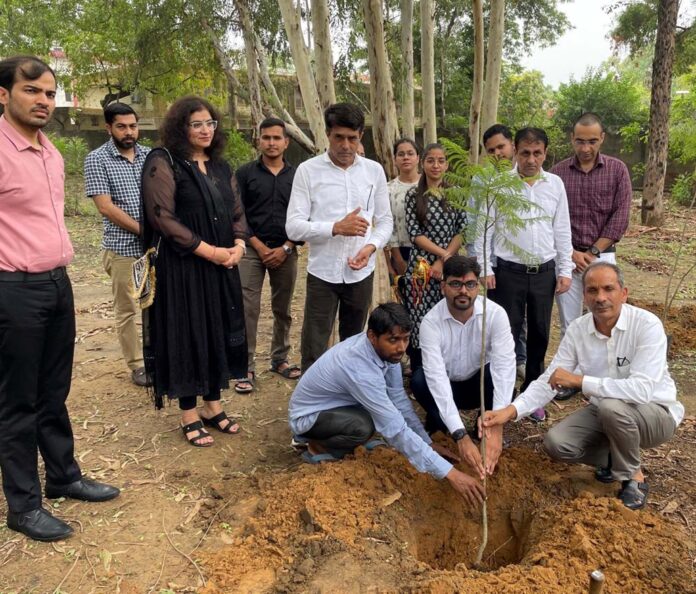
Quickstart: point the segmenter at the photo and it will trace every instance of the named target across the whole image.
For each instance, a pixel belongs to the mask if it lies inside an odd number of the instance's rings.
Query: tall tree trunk
[[[336,102],[330,31],[329,9],[327,0],[312,0],[311,18],[314,35],[314,48],[316,79],[317,89],[321,105],[323,109]]]
[[[258,65],[255,48],[255,33],[247,0],[234,0],[235,7],[239,15],[242,28],[244,42],[250,100],[250,105],[252,129],[252,138],[256,141],[258,134],[258,129],[259,125],[263,119],[263,103],[262,99]]]
[[[671,82],[675,51],[675,39],[677,18],[679,6],[678,0],[660,0],[658,7],[658,20],[652,74],[652,84],[648,141],[648,151],[641,208],[641,221],[644,226],[661,226],[664,221],[664,207],[663,198],[668,150],[668,125],[671,103]]]
[[[496,123],[498,106],[501,74],[505,18],[505,0],[490,0],[490,18],[485,73],[485,84],[482,103],[480,132],[482,133],[491,126]]]
[[[324,152],[328,147],[328,140],[326,136],[323,115],[312,70],[311,71],[309,56],[303,38],[298,13],[292,0],[278,0],[288,39],[307,118],[317,152]]]
[[[371,80],[370,89],[373,140],[378,158],[390,177],[395,176],[394,158],[392,148],[399,135],[398,123],[390,70],[385,44],[383,24],[382,0],[362,0],[363,11],[367,41],[368,59]]]
[[[268,115],[273,115],[284,120],[288,135],[300,145],[306,151],[313,154],[317,152],[314,143],[299,127],[292,116],[287,110],[283,104],[278,94],[269,72],[265,51],[257,34],[254,31],[254,39],[256,54],[258,61],[261,80],[272,106]],[[264,113],[268,110],[264,109]]]
[[[436,110],[434,65],[434,7],[433,0],[421,0],[420,4],[421,14],[421,65],[422,91],[422,117],[424,140],[424,145],[437,141]]]
[[[402,127],[404,136],[415,140],[415,120],[414,97],[414,71],[413,48],[413,0],[401,0],[401,45],[402,57],[404,61],[401,94],[401,107]]]
[[[480,118],[483,90],[484,64],[484,28],[482,0],[472,0],[472,18],[474,26],[474,64],[472,94],[471,98],[469,124],[470,154],[470,159],[473,164],[479,161],[480,144],[479,140],[480,134]]]

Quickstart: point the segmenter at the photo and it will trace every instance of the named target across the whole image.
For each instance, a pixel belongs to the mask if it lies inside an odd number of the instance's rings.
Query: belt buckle
[[[55,281],[61,279],[63,276],[63,272],[62,268],[55,268],[49,272],[49,279]]]
[[[538,274],[539,272],[539,265],[535,265],[531,266],[528,265],[526,268],[526,274]]]

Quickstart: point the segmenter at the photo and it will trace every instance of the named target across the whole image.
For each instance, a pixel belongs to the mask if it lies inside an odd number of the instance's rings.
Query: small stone
[[[651,586],[657,591],[661,591],[664,587],[664,582],[661,580],[656,578],[651,581]]]
[[[313,572],[315,564],[312,558],[307,558],[298,566],[297,571],[303,575],[308,576]]]

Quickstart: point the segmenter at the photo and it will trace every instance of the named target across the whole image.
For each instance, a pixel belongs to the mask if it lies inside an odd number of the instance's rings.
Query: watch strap
[[[464,438],[467,434],[466,430],[465,428],[461,428],[456,430],[451,434],[451,435],[454,441],[457,442]]]

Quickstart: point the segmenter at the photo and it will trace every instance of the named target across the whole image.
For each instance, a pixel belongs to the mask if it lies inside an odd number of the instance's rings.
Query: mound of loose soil
[[[208,594],[227,592],[421,592],[449,594],[454,591],[484,593],[575,593],[587,591],[590,570],[601,569],[606,575],[605,593],[688,592],[690,586],[687,541],[683,528],[651,513],[626,510],[615,497],[616,485],[603,485],[594,481],[591,469],[556,464],[530,450],[515,448],[505,451],[494,477],[489,482],[489,541],[481,570],[471,569],[480,540],[480,512],[469,509],[447,483],[416,472],[401,455],[391,449],[381,448],[371,453],[360,451],[354,459],[318,467],[302,467],[296,473],[261,482],[254,513],[230,539],[231,545],[203,558],[210,581],[204,592]]]
[[[674,306],[669,313],[665,325],[666,332],[672,336],[672,343],[669,351],[674,354],[684,351],[691,351],[696,350],[696,311],[696,305],[692,304],[687,304],[679,306]],[[628,299],[630,303],[639,307],[647,309],[661,318],[664,308],[664,304],[653,301]]]

